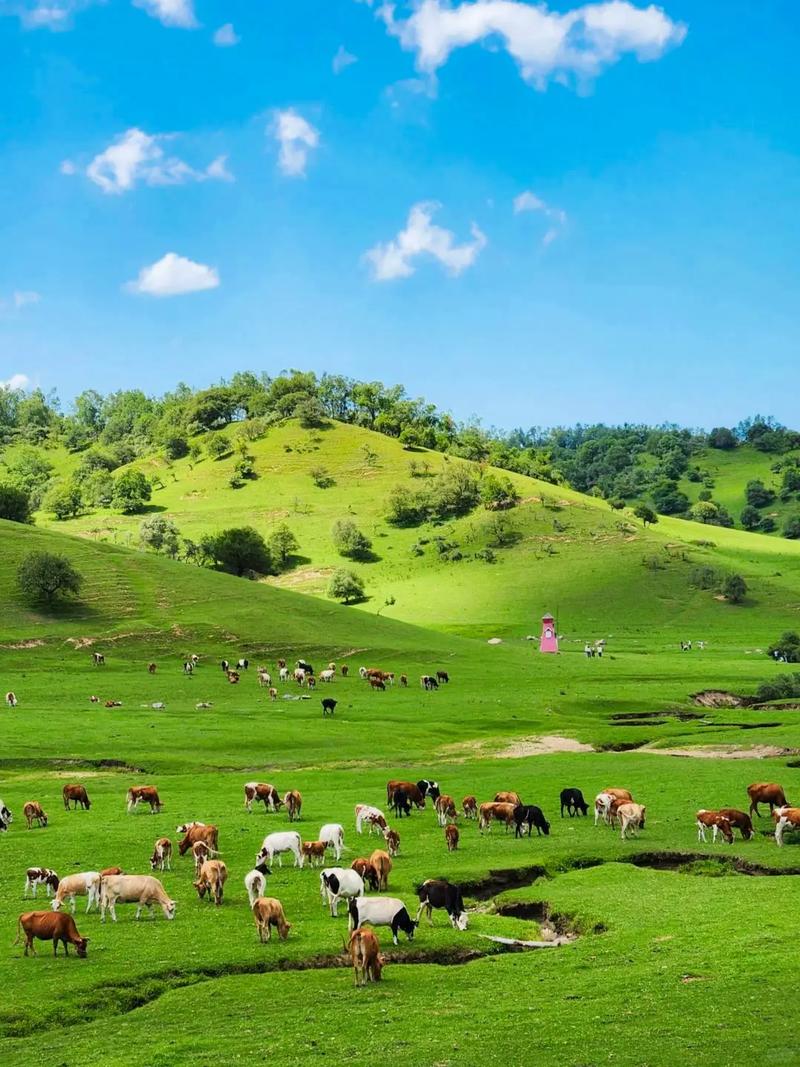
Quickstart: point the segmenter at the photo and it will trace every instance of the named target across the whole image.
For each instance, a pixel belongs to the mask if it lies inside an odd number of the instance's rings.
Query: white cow
[[[321,681],[328,683],[333,682],[335,674],[335,669],[329,669],[331,668],[321,671],[319,676]]]
[[[784,806],[775,809],[773,815],[776,824],[775,833],[775,837],[776,843],[779,847],[783,845],[783,836],[786,829],[794,830],[800,828],[800,809]]]
[[[115,875],[103,877],[101,885],[100,904],[101,921],[105,922],[106,911],[110,912],[112,921],[117,922],[115,907],[116,903],[137,903],[135,917],[138,921],[143,907],[147,909],[153,919],[156,919],[152,909],[155,904],[160,905],[166,919],[171,920],[175,917],[176,902],[168,896],[161,882],[153,876],[139,875]]]
[[[350,900],[349,909],[349,929],[357,929],[366,923],[375,926],[391,926],[394,945],[398,944],[397,935],[399,930],[404,930],[409,941],[413,939],[418,923],[411,918],[403,902],[399,898],[383,897],[364,897]]]
[[[324,824],[319,833],[318,840],[325,842],[325,844],[333,849],[336,860],[341,859],[341,854],[344,848],[344,828],[339,824]]]
[[[279,671],[279,678],[281,682],[287,682],[290,677],[290,672],[288,668],[282,667]]]
[[[332,917],[337,917],[339,900],[364,896],[365,890],[362,878],[355,870],[336,867],[323,869],[320,874],[320,892],[323,900],[323,904],[328,903]]]
[[[101,882],[101,876],[99,872],[93,871],[69,875],[61,879],[51,906],[53,911],[59,911],[66,900],[70,901],[72,915],[76,910],[76,896],[88,896],[86,911],[88,913],[93,905],[99,905]]]
[[[281,857],[283,853],[290,852],[294,855],[294,866],[302,868],[304,864],[304,857],[301,850],[302,841],[299,833],[295,831],[284,831],[272,833],[266,836],[263,842],[262,847],[256,858],[256,867],[265,863],[272,864],[275,857],[278,861],[278,865],[282,867],[282,861]]]
[[[266,876],[271,873],[268,868],[261,866],[255,868],[248,872],[244,879],[244,883],[248,893],[249,902],[252,909],[256,899],[264,895],[266,886]]]
[[[621,804],[617,810],[617,816],[620,820],[621,832],[621,838],[625,841],[628,831],[634,833],[645,827],[645,816],[646,810],[645,806],[632,802]]]
[[[366,804],[358,804],[355,806],[356,828],[357,832],[361,835],[363,823],[367,821],[370,835],[375,831],[382,833],[387,825],[384,814],[376,807]]]
[[[600,819],[607,823],[610,823],[610,814],[611,808],[614,798],[611,794],[603,792],[597,795],[595,799],[595,827]]]

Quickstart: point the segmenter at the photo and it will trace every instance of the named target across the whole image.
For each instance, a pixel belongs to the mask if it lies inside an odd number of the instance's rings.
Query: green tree
[[[782,488],[790,493],[796,492],[800,492],[800,467],[796,466],[791,466],[784,469],[782,479]]]
[[[640,503],[634,507],[633,512],[635,516],[641,520],[645,528],[658,522],[658,516],[652,508],[645,504]]]
[[[332,538],[336,549],[339,554],[345,557],[357,560],[363,560],[369,558],[371,554],[372,542],[357,526],[352,520],[337,520],[332,529]]]
[[[110,507],[113,501],[114,489],[114,479],[108,471],[100,469],[94,471],[81,482],[81,489],[84,500],[88,505],[99,507]]]
[[[62,521],[77,516],[83,508],[83,499],[80,487],[71,481],[55,481],[45,492],[42,502],[42,508],[52,513],[56,519]]]
[[[10,459],[5,463],[12,481],[23,489],[30,495],[41,491],[49,480],[53,472],[53,465],[39,449],[31,447],[23,447]]]
[[[177,557],[179,546],[179,531],[173,520],[160,516],[153,516],[142,521],[139,530],[140,543],[145,547],[173,558]]]
[[[183,458],[189,454],[189,444],[187,438],[181,434],[169,433],[163,440],[162,444],[164,453],[168,459],[173,460]]]
[[[280,524],[267,539],[267,546],[273,562],[278,569],[283,569],[287,566],[292,555],[299,547],[297,539],[289,527],[285,524]]]
[[[509,478],[489,473],[484,476],[480,484],[480,500],[488,510],[497,510],[515,507],[519,502],[520,494]]]
[[[740,515],[740,522],[744,529],[751,531],[757,529],[761,521],[761,516],[758,510],[751,505],[747,505],[742,511]]]
[[[140,512],[151,498],[152,490],[150,482],[142,472],[135,470],[126,470],[115,479],[112,500],[114,506],[127,514]]]
[[[0,483],[0,519],[23,523],[29,523],[31,519],[31,503],[29,493],[21,487],[7,483]]]
[[[783,529],[783,537],[790,539],[800,539],[800,515],[795,515],[788,518],[785,523]]]
[[[656,483],[651,492],[651,497],[656,510],[661,514],[666,515],[680,514],[686,511],[689,505],[688,497],[679,490],[677,482],[666,477]]]
[[[736,448],[738,443],[735,434],[729,428],[723,427],[718,427],[713,429],[708,436],[708,443],[711,448],[722,450],[730,450]]]
[[[424,520],[426,513],[426,508],[423,494],[413,492],[404,486],[396,485],[391,491],[388,500],[386,518],[389,523],[396,526],[402,527],[419,525]]]
[[[339,569],[332,576],[328,588],[328,594],[331,598],[341,600],[346,604],[362,599],[364,595],[364,583],[360,576],[351,570]]]
[[[24,557],[17,571],[17,584],[27,600],[52,602],[59,596],[65,594],[79,594],[82,583],[82,577],[65,556],[35,550]]]
[[[773,502],[775,498],[774,491],[766,487],[761,479],[754,479],[747,482],[745,494],[747,504],[756,508],[761,508],[766,506]]]
[[[759,531],[765,533],[772,533],[777,527],[777,523],[774,517],[770,515],[766,515],[760,520],[758,527]]]
[[[794,631],[788,631],[783,633],[780,639],[768,647],[767,654],[769,657],[775,659],[780,658],[789,663],[796,663],[800,662],[800,634]]]
[[[745,599],[748,589],[745,579],[740,574],[732,574],[725,578],[722,587],[722,592],[728,602],[736,604],[740,603]]]
[[[272,560],[264,539],[253,527],[229,528],[214,536],[210,546],[213,558],[223,569],[240,577],[247,571],[253,571],[262,574],[269,574],[272,569]]]
[[[209,436],[206,447],[209,457],[215,460],[219,460],[225,456],[229,455],[232,450],[232,444],[230,439],[226,434],[220,433],[215,433]]]

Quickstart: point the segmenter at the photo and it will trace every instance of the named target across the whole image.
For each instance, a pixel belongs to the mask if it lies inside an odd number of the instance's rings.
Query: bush
[[[22,561],[17,571],[17,583],[23,595],[30,601],[44,601],[51,603],[59,596],[65,594],[79,594],[82,583],[82,577],[65,556],[38,551],[29,553]]]
[[[740,603],[745,599],[748,589],[746,582],[742,576],[737,574],[731,574],[723,582],[721,590],[727,601],[736,604]]]
[[[252,527],[228,528],[214,536],[207,545],[209,554],[223,569],[240,577],[247,571],[253,571],[262,574],[270,573],[272,569],[272,560],[266,544],[262,536]]]
[[[428,508],[432,516],[441,521],[466,514],[476,506],[480,498],[480,489],[477,479],[468,467],[458,464],[449,468],[436,477],[428,492]]]
[[[335,548],[339,554],[345,557],[357,560],[363,560],[369,558],[371,554],[372,542],[356,525],[352,520],[339,520],[333,525],[332,536]]]
[[[689,584],[694,587],[700,589],[713,589],[718,588],[720,581],[720,574],[715,568],[706,565],[694,567],[690,573],[689,580]]]
[[[688,497],[679,489],[676,481],[669,479],[662,479],[652,488],[651,497],[656,510],[660,513],[666,515],[680,514],[686,511],[689,505]]]
[[[733,526],[733,520],[727,511],[724,507],[710,500],[708,501],[699,501],[691,507],[688,517],[697,522],[725,527],[729,527]]]
[[[22,523],[29,523],[31,519],[31,503],[29,493],[21,487],[5,483],[0,483],[0,519]]]
[[[341,600],[346,604],[362,599],[364,595],[364,583],[360,576],[351,570],[339,569],[332,576],[328,588],[328,595],[332,598]]]
[[[299,547],[296,537],[286,524],[280,524],[267,539],[267,544],[274,566],[279,569],[284,569],[288,564],[292,555]]]
[[[390,493],[386,518],[390,524],[402,527],[419,525],[426,517],[424,494],[420,493],[415,493],[403,486],[397,485]]]
[[[149,481],[142,472],[134,470],[127,470],[118,476],[114,483],[112,501],[113,505],[127,514],[141,511],[151,498],[152,488]]]
[[[313,482],[318,487],[324,489],[331,487],[335,485],[335,481],[328,470],[323,466],[318,465],[310,469],[309,472]]]
[[[745,495],[747,504],[756,508],[762,508],[773,502],[775,498],[775,492],[771,489],[767,488],[760,479],[749,480],[746,486]]]
[[[42,504],[43,509],[52,513],[57,520],[62,521],[75,516],[82,510],[83,500],[80,488],[71,482],[54,482],[49,489],[45,492]]]
[[[800,695],[800,673],[785,673],[771,682],[765,683],[758,687],[756,694],[757,701],[761,702],[768,701],[797,699]],[[793,660],[789,662],[798,662],[798,660]]]
[[[738,443],[736,437],[731,429],[724,427],[713,428],[708,437],[708,441],[709,447],[722,450],[730,450],[736,448]]]
[[[182,458],[189,454],[189,444],[186,438],[180,435],[168,435],[163,442],[163,447],[164,455],[170,460],[174,460]]]
[[[767,653],[769,657],[774,659],[781,658],[790,663],[796,663],[800,662],[800,634],[794,631],[787,631],[782,635],[780,639],[769,647]]]
[[[206,447],[209,457],[218,461],[231,453],[232,449],[231,439],[226,434],[220,433],[215,433],[209,436]]]
[[[785,469],[783,473],[782,482],[783,489],[791,493],[800,492],[800,467],[793,466]]]
[[[758,510],[753,505],[747,505],[742,511],[740,515],[740,522],[744,529],[752,531],[757,529],[761,521],[761,516]]]
[[[774,517],[770,515],[767,515],[762,518],[758,526],[759,531],[765,533],[772,533],[777,527],[777,523]]]
[[[480,499],[486,509],[491,510],[499,510],[513,508],[519,503],[520,494],[509,478],[498,476],[490,473],[484,476],[480,484]]]
[[[521,534],[514,524],[510,522],[508,518],[499,514],[492,518],[488,526],[489,539],[488,542],[491,547],[496,548],[502,548],[509,547],[517,543],[521,538]]]
[[[140,525],[139,532],[140,543],[145,547],[157,552],[161,552],[173,558],[177,557],[179,544],[179,531],[175,524],[172,520],[159,516],[143,520]]]
[[[783,537],[790,539],[800,539],[800,514],[787,518],[783,528]]]
[[[634,515],[641,520],[645,528],[649,525],[654,524],[658,522],[658,517],[652,508],[645,504],[637,504],[634,509]]]

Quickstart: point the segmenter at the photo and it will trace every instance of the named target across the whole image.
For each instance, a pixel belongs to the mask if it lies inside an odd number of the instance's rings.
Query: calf
[[[160,881],[153,876],[135,875],[116,875],[102,879],[100,900],[101,922],[105,922],[106,911],[110,912],[112,921],[116,922],[116,903],[137,903],[135,918],[139,919],[142,909],[146,908],[154,920],[153,908],[156,904],[160,906],[166,919],[173,920],[175,916],[176,902],[170,899]]]
[[[407,817],[411,816],[411,803],[405,790],[403,789],[396,789],[393,794],[392,798],[391,807],[393,811],[398,818]]]
[[[17,937],[14,944],[19,944],[24,929],[26,939],[24,955],[28,956],[29,950],[35,956],[34,939],[53,942],[54,957],[57,954],[58,944],[63,943],[65,955],[69,955],[68,944],[75,945],[78,957],[85,958],[87,954],[87,946],[89,939],[80,936],[72,915],[60,914],[45,911],[23,913],[18,917]]]
[[[619,807],[617,812],[620,822],[622,840],[625,840],[628,832],[635,833],[639,830],[645,828],[645,817],[646,809],[644,805],[630,802],[623,802]]]
[[[239,683],[240,679],[240,675],[238,671],[234,670],[229,670],[227,673],[227,679],[230,684],[234,685]]]
[[[431,879],[424,882],[418,891],[420,906],[416,917],[418,922],[422,913],[426,912],[429,924],[432,925],[432,912],[434,908],[446,910],[450,921],[453,928],[462,931],[466,930],[468,925],[468,917],[464,905],[461,889],[445,880],[441,879]]]
[[[150,866],[152,870],[160,869],[163,873],[164,870],[171,870],[171,860],[173,848],[170,838],[163,837],[156,840],[153,854],[150,860]]]
[[[406,688],[408,687],[408,676],[405,674],[401,674],[399,677],[399,683],[401,687]]]
[[[260,897],[252,905],[252,910],[260,941],[264,943],[271,940],[272,927],[276,927],[281,940],[286,940],[292,924],[287,922],[282,904],[276,898]]]
[[[323,713],[323,717],[330,716],[334,716],[336,705],[337,707],[337,701],[332,698],[324,698],[321,702]]]
[[[398,854],[400,845],[400,836],[398,832],[392,829],[387,828],[384,832],[384,837],[389,855],[393,857]]]
[[[140,803],[149,805],[152,814],[160,813],[162,806],[156,787],[148,786],[133,786],[128,789],[126,796],[126,804],[127,812],[131,813]]]
[[[320,681],[327,683],[331,683],[334,681],[335,673],[335,669],[329,668],[320,672]]]
[[[288,816],[290,822],[300,820],[302,804],[302,796],[300,792],[296,790],[289,790],[284,796],[283,803],[286,808]]]
[[[451,823],[444,826],[444,831],[447,849],[450,852],[457,850],[460,836],[459,831],[456,825]]]
[[[537,828],[537,836],[548,836],[550,831],[550,824],[545,818],[541,809],[535,805],[519,805],[514,808],[515,837],[521,837],[523,824],[528,826],[528,836],[531,836],[533,826]]]
[[[457,813],[454,799],[450,796],[446,794],[440,794],[436,799],[434,803],[434,807],[440,827],[444,827],[449,820],[453,820],[457,818]]]
[[[501,791],[496,793],[493,799],[493,803],[510,803],[516,806],[520,806],[522,802],[517,792],[511,791]]]
[[[272,686],[272,678],[268,671],[264,670],[259,670],[258,675],[258,679],[260,687],[268,688]]]
[[[83,785],[77,784],[68,784],[63,787],[62,794],[65,809],[69,810],[71,801],[75,809],[80,804],[83,809],[88,810],[91,806],[86,789]]]
[[[194,668],[194,664],[188,660],[183,663],[183,673],[190,676],[193,674]]]
[[[384,890],[388,888],[388,881],[389,875],[392,869],[392,861],[388,853],[382,850],[374,850],[368,859],[377,872],[378,876],[380,890]]]
[[[380,890],[380,880],[378,872],[369,858],[361,857],[353,861],[351,865],[351,869],[358,873],[364,883],[369,886],[374,891]]]
[[[420,679],[420,683],[423,689],[427,691],[431,691],[439,688],[439,684],[435,677],[424,675]]]
[[[370,685],[373,691],[386,691],[386,685],[384,681],[380,678],[370,677],[369,680]]]
[[[71,902],[71,913],[76,913],[76,896],[87,896],[87,903],[86,912],[99,903],[101,880],[100,872],[91,871],[66,876],[60,880],[51,907],[53,911],[59,911],[66,900]]]
[[[17,707],[18,703],[17,697],[13,691],[8,691],[5,696],[5,701],[8,707],[13,708]]]
[[[185,834],[178,847],[180,856],[184,856],[198,841],[206,844],[211,852],[218,852],[218,829],[215,825],[193,824],[187,826]]]
[[[462,801],[462,809],[465,819],[477,819],[478,815],[478,808],[476,798],[474,795],[466,795]]]
[[[195,877],[199,876],[200,871],[204,862],[212,857],[214,852],[205,841],[196,841],[192,846],[192,852],[195,868]]]
[[[350,900],[357,897],[363,897],[365,891],[363,880],[355,870],[336,867],[323,870],[320,875],[320,892],[324,903],[328,904],[331,916],[335,918],[338,914],[338,901],[344,899]]]
[[[560,795],[561,811],[561,816],[563,819],[565,807],[570,818],[579,814],[586,816],[588,815],[588,806],[580,789],[574,788],[567,788],[562,790]]]
[[[291,852],[294,857],[294,866],[302,868],[304,864],[304,857],[301,850],[302,842],[299,834],[295,831],[286,831],[267,835],[256,858],[256,866],[265,862],[271,865],[277,856],[278,865],[282,867],[282,853]]]
[[[371,835],[374,830],[381,832],[387,828],[387,823],[384,815],[379,809],[371,805],[363,804],[356,804],[355,809],[356,830],[360,834],[363,832],[362,827],[365,822],[368,826]]]
[[[756,783],[747,787],[747,792],[750,799],[749,814],[759,816],[758,803],[765,803],[769,805],[771,816],[774,808],[788,806],[783,788],[779,784],[773,783]]]
[[[383,960],[380,954],[380,946],[377,938],[371,930],[364,928],[352,930],[348,946],[348,951],[354,970],[354,984],[364,986],[369,982],[377,982],[381,980]]]
[[[403,902],[397,898],[383,897],[359,897],[349,900],[349,926],[351,930],[358,929],[365,923],[375,926],[390,926],[394,944],[398,944],[398,933],[401,929],[406,935],[409,941],[413,939],[418,923],[411,918]]]
[[[270,687],[268,693],[269,697],[272,702],[277,701],[278,697],[278,691],[275,687]]]
[[[0,832],[6,832],[9,826],[13,821],[13,815],[9,809],[1,799],[0,801]]]
[[[157,664],[153,662],[150,662],[147,669],[149,674],[154,675],[157,670]]]
[[[698,830],[698,840],[706,841],[706,829],[710,828],[712,832],[712,843],[716,843],[719,832],[728,844],[733,844],[733,835],[729,821],[718,811],[702,809],[696,813],[696,823]]]
[[[198,892],[198,896],[202,901],[207,893],[217,907],[222,904],[224,887],[227,877],[227,868],[224,862],[217,860],[208,860],[203,863],[197,880],[193,883]]]
[[[35,821],[40,828],[46,828],[48,824],[48,817],[42,808],[38,801],[30,801],[25,803],[23,810],[27,825],[29,831],[32,827]]]
[[[252,812],[253,802],[263,802],[266,811],[276,812],[283,802],[274,786],[267,783],[249,782],[244,785],[244,794],[245,798],[244,805],[248,812]]]
[[[346,663],[340,666],[340,672],[343,678],[348,677],[349,671],[349,667]]]
[[[325,842],[321,841],[302,842],[301,850],[304,858],[308,860],[311,867],[321,867],[324,861],[327,846]]]
[[[249,667],[249,660],[245,658],[240,658],[237,662],[236,666],[238,670],[247,670]]]
[[[748,840],[754,837],[754,830],[751,818],[748,814],[736,809],[720,809],[719,814],[727,819],[732,828],[739,829],[743,840]]]
[[[257,898],[263,896],[266,886],[266,878],[271,872],[266,866],[261,865],[248,872],[244,879],[244,882],[248,895],[250,907],[252,908]]]
[[[775,838],[777,846],[782,846],[784,833],[787,829],[794,830],[800,829],[800,808],[794,808],[787,806],[776,808],[771,815],[775,824]]]
[[[340,859],[342,851],[344,847],[344,830],[341,824],[326,824],[321,827],[318,838],[321,841],[325,842],[326,846],[332,849],[337,861]]]
[[[37,894],[37,890],[40,885],[45,886],[46,895],[49,899],[53,893],[57,891],[59,883],[59,877],[53,869],[38,867],[31,867],[27,869],[23,896],[27,898],[28,892],[32,890],[32,895],[34,899]]]

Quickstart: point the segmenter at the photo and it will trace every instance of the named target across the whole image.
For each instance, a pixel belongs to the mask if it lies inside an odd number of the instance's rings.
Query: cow
[[[7,831],[8,827],[13,821],[13,815],[9,809],[1,799],[0,802],[0,832],[4,832]]]
[[[296,668],[293,672],[293,676],[294,680],[298,685],[303,686],[305,683],[306,676],[306,672],[302,669]]]
[[[358,672],[361,679],[366,680],[368,672],[366,667],[360,667]]]
[[[449,820],[455,820],[457,817],[457,812],[454,800],[451,795],[441,794],[435,799],[434,808],[436,813],[439,826],[444,827]]]
[[[107,700],[103,703],[105,708],[115,708],[123,706],[121,701],[115,700]]]
[[[580,789],[574,788],[566,788],[561,791],[560,797],[561,811],[561,816],[563,819],[565,807],[570,818],[579,814],[588,816],[588,806]]]
[[[149,805],[152,814],[160,813],[162,809],[162,804],[156,787],[150,786],[133,786],[128,789],[126,796],[126,804],[127,812],[131,813],[140,803]]]
[[[409,781],[392,780],[387,783],[387,805],[391,808],[395,790],[403,790],[411,803],[420,810],[425,809],[425,797],[417,784]]]
[[[337,862],[340,858],[344,845],[344,830],[341,824],[326,824],[321,827],[318,837],[319,840],[325,842],[326,846],[332,848]]]
[[[94,666],[105,666],[105,658],[104,654],[96,652],[92,652],[92,661]]]
[[[183,674],[189,676],[193,675],[194,668],[194,664],[189,660],[183,662]]]
[[[276,927],[281,940],[286,940],[292,924],[287,922],[282,904],[276,898],[258,897],[251,908],[261,943],[265,943],[271,940],[271,927]]]
[[[196,841],[191,848],[195,866],[195,877],[199,876],[200,869],[205,861],[217,853],[204,841]]]
[[[728,844],[733,844],[733,835],[730,823],[719,811],[700,809],[696,814],[696,823],[698,831],[698,841],[706,842],[706,830],[710,828],[712,832],[712,843],[716,843],[718,832]]]
[[[302,868],[304,864],[304,858],[301,850],[302,842],[299,834],[295,830],[270,834],[265,837],[261,848],[256,857],[256,866],[266,862],[271,866],[275,857],[278,861],[278,865],[282,867],[282,853],[291,852],[294,857],[294,866]]]
[[[449,823],[444,827],[444,831],[447,849],[450,852],[457,850],[460,836],[458,828],[454,823]]]
[[[366,804],[355,804],[355,820],[357,833],[362,834],[362,825],[366,822],[369,828],[369,834],[376,830],[382,833],[387,827],[387,823],[384,814],[376,807]]]
[[[610,787],[605,789],[596,796],[595,801],[595,825],[601,819],[609,825],[611,821],[611,811],[612,805],[615,799],[621,802],[632,802],[632,795],[627,790]]]
[[[69,955],[68,944],[74,944],[79,958],[86,958],[89,939],[80,936],[72,915],[41,911],[23,913],[18,917],[17,937],[14,944],[19,944],[24,929],[26,939],[24,955],[28,956],[30,950],[35,957],[34,939],[53,942],[54,957],[57,953],[59,943],[63,943],[65,955]]]
[[[232,670],[227,671],[227,679],[230,684],[238,684],[240,680],[240,675],[238,671]]]
[[[389,855],[393,857],[398,854],[400,846],[400,836],[398,832],[392,829],[387,828],[384,832],[384,837]]]
[[[316,679],[313,675],[309,675],[306,679],[306,685],[309,690],[314,690],[316,686]]]
[[[323,713],[323,718],[327,716],[334,716],[336,705],[337,707],[337,701],[332,698],[324,698],[321,702]]]
[[[349,668],[347,664],[343,664],[340,668],[340,672],[343,678],[348,677],[349,672]]]
[[[637,803],[629,802],[622,802],[617,811],[620,822],[622,840],[625,840],[628,832],[635,833],[639,830],[645,828],[645,816],[646,810],[645,806]]]
[[[323,869],[320,873],[320,893],[324,904],[328,905],[331,917],[338,918],[338,904],[340,900],[349,900],[356,897],[362,897],[365,892],[363,879],[356,870],[336,867]]]
[[[405,674],[401,674],[399,677],[399,682],[401,687],[406,688],[408,687],[408,676]]]
[[[125,873],[121,867],[115,866],[103,869],[99,872],[101,877],[101,878]]]
[[[268,694],[271,701],[277,701],[278,697],[278,690],[273,687],[269,687]]]
[[[264,669],[259,669],[258,674],[258,682],[261,687],[268,688],[272,686],[272,678],[268,671]]]
[[[153,856],[152,854],[150,861],[150,866],[152,870],[160,869],[163,873],[164,870],[171,870],[171,860],[173,848],[170,838],[162,837],[155,841]]]
[[[223,673],[227,674],[230,669],[230,664],[227,659],[223,659],[220,665]]]
[[[236,665],[236,670],[247,670],[249,667],[249,660],[245,658],[238,658]]]
[[[382,679],[371,677],[369,681],[372,691],[385,691],[386,687],[385,683]]]
[[[297,790],[289,790],[284,794],[283,803],[287,811],[289,822],[300,820],[302,804],[302,794]]]
[[[256,899],[264,895],[264,891],[266,887],[266,877],[271,874],[270,869],[263,865],[260,865],[248,872],[244,879],[244,883],[248,894],[249,904],[252,909]]]
[[[279,670],[286,669],[287,664],[285,658],[280,658],[275,662]]]
[[[380,951],[379,941],[373,932],[365,927],[352,931],[347,949],[354,969],[354,984],[364,986],[369,982],[377,982],[381,980],[383,961]]]
[[[490,833],[492,820],[496,820],[504,823],[507,831],[510,826],[514,824],[514,813],[516,805],[509,803],[500,803],[489,802],[480,804],[479,811],[479,831],[482,833],[486,828]]]
[[[468,918],[460,888],[443,879],[429,879],[422,884],[418,891],[420,905],[416,918],[418,923],[424,910],[428,919],[429,925],[433,925],[432,918],[433,908],[446,910],[451,924],[454,929],[464,932],[468,926]]]
[[[476,797],[473,795],[466,795],[462,801],[462,809],[465,819],[477,819],[478,815],[478,809]]]
[[[398,818],[407,817],[411,815],[411,803],[405,790],[403,789],[396,789],[393,794],[391,806],[392,810]]]
[[[380,888],[380,878],[378,872],[372,862],[367,857],[360,857],[353,861],[351,865],[351,869],[358,873],[365,885],[368,884],[373,891],[378,891]]]
[[[208,892],[209,900],[213,899],[215,906],[221,906],[223,899],[224,885],[227,879],[227,868],[224,862],[217,860],[206,860],[202,866],[198,878],[193,884],[201,901]]]
[[[90,871],[65,876],[60,881],[51,905],[52,911],[60,911],[65,901],[70,900],[72,915],[76,910],[76,896],[87,896],[87,903],[86,912],[99,903],[101,880],[101,874],[96,871]]]
[[[91,806],[86,789],[83,785],[77,784],[68,784],[63,787],[62,794],[65,809],[68,810],[72,801],[74,809],[80,804],[83,809],[88,810]]]
[[[448,672],[446,671],[437,670],[436,675],[436,679],[438,683],[443,683],[448,684],[450,680]]]
[[[747,792],[750,799],[749,815],[755,814],[759,818],[758,803],[768,803],[771,815],[775,807],[784,807],[788,806],[783,788],[775,783],[756,783],[747,787]]]
[[[328,669],[321,671],[319,676],[321,682],[327,683],[331,683],[334,681],[335,673],[335,669]]]
[[[34,899],[37,895],[37,889],[41,884],[45,887],[46,895],[48,899],[57,891],[60,879],[53,869],[38,867],[31,867],[27,869],[23,896],[27,897],[30,890]]]
[[[739,829],[743,840],[748,840],[754,837],[754,831],[751,818],[748,814],[737,809],[720,809],[719,814],[728,820],[732,828]]]
[[[180,841],[178,848],[181,857],[198,842],[202,842],[208,846],[209,850],[213,853],[218,852],[218,827],[214,825],[191,824],[186,827],[184,838]]]
[[[379,889],[384,890],[388,888],[388,880],[393,866],[392,861],[388,853],[382,850],[374,850],[370,855],[369,860],[377,872],[379,881]]]
[[[427,691],[435,690],[439,688],[439,684],[435,677],[428,675],[423,675],[420,679],[420,683],[423,689]]]
[[[279,680],[284,683],[288,681],[290,677],[290,673],[288,669],[284,666],[279,669]]]
[[[527,824],[528,830],[528,836],[531,836],[533,826],[537,828],[537,836],[549,836],[550,824],[546,819],[541,809],[535,805],[520,805],[515,807],[513,815],[515,824],[515,837],[522,837],[522,826]]]
[[[153,876],[139,875],[118,875],[102,879],[100,902],[101,922],[105,922],[106,911],[111,914],[112,921],[116,922],[116,903],[136,903],[135,920],[139,919],[142,909],[146,908],[153,919],[155,919],[153,908],[156,904],[160,906],[166,919],[173,920],[175,916],[176,902],[169,898],[161,882]]]
[[[252,812],[252,805],[254,801],[264,803],[265,811],[276,812],[283,802],[277,790],[273,785],[267,783],[249,782],[244,785],[244,794],[245,798],[244,805],[248,812]]]
[[[202,702],[198,702],[195,706],[196,710],[202,710],[209,709],[213,707],[213,702],[204,701]]]
[[[298,659],[295,665],[297,669],[301,670],[310,675],[312,675],[315,673],[312,665],[302,659]]]
[[[91,703],[95,704],[99,703],[99,699],[100,698],[95,695],[91,695],[89,699]]]
[[[17,707],[18,703],[17,697],[13,691],[8,691],[5,696],[5,701],[8,707],[13,708]]]
[[[157,664],[154,662],[149,662],[147,668],[149,675],[154,675],[157,670]]]
[[[434,802],[440,794],[439,782],[434,780],[422,779],[417,782],[417,787],[424,798],[428,797]]]
[[[521,798],[518,793],[511,791],[500,791],[495,794],[493,800],[494,803],[510,803],[518,806],[522,804]]]
[[[28,830],[32,829],[34,821],[41,828],[46,828],[48,824],[48,817],[38,801],[29,801],[24,804],[23,811],[26,821]]]
[[[208,825],[200,821],[191,821],[177,826],[175,832],[179,834],[186,834],[191,829],[195,827],[203,827]]]
[[[796,830],[800,828],[800,808],[795,808],[788,806],[784,806],[775,808],[772,814],[773,821],[775,822],[775,837],[776,843],[779,847],[783,845],[783,837],[786,829]]]
[[[322,841],[311,841],[307,842],[302,842],[301,849],[304,859],[308,859],[310,867],[321,866],[324,862],[327,845]]]
[[[365,923],[375,926],[389,926],[392,931],[393,944],[398,945],[398,933],[401,929],[406,935],[409,941],[413,939],[418,923],[411,918],[403,902],[397,898],[385,897],[360,897],[351,898],[349,905],[349,926],[351,930],[358,929]]]

